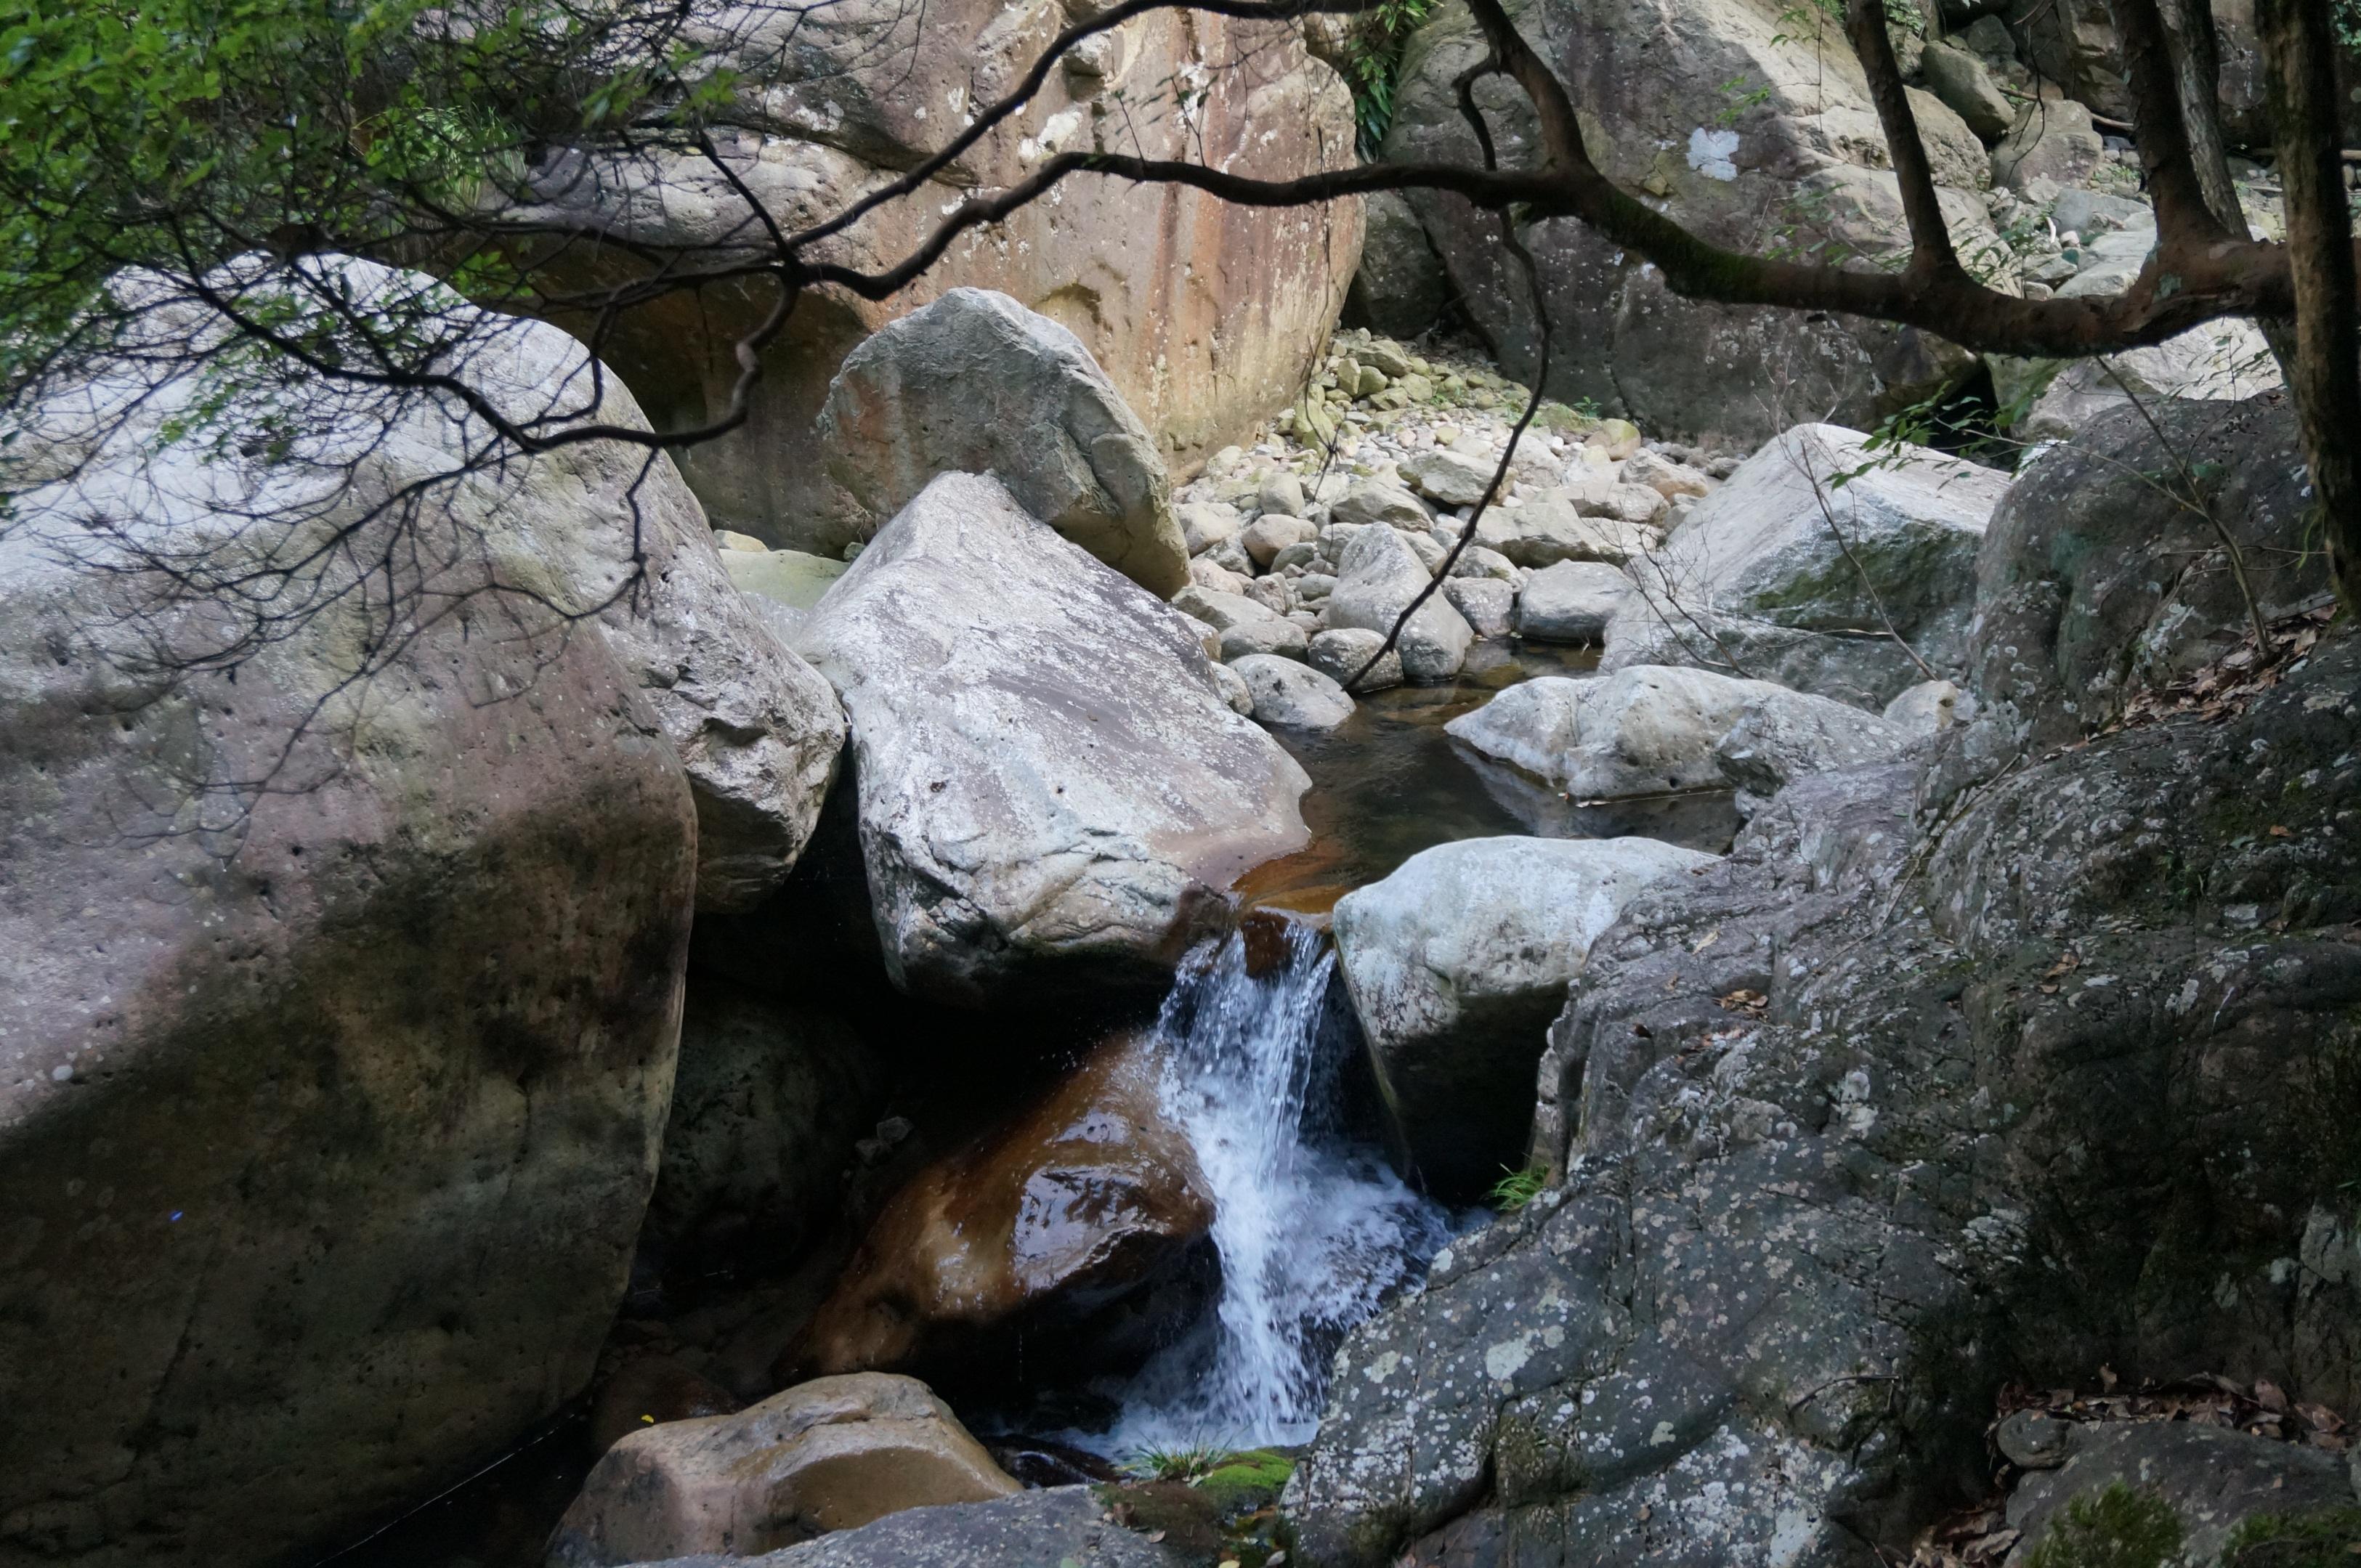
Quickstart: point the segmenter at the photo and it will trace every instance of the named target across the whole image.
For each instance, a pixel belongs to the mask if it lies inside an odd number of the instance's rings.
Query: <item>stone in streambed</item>
[[[994,480],[955,474],[939,478],[880,533],[812,616],[801,645],[852,713],[861,838],[889,974],[908,992],[967,1005],[1126,989],[1160,995],[1180,954],[1225,917],[1220,890],[1248,867],[1301,847],[1306,838],[1296,803],[1309,780],[1261,729],[1234,711],[1203,655],[1195,622],[1132,585],[1024,512]]]
[[[1355,702],[1334,679],[1301,662],[1268,654],[1251,654],[1235,661],[1229,666],[1244,682],[1251,695],[1253,717],[1259,722],[1282,727],[1323,730],[1334,729],[1352,717]]]
[[[1451,721],[1446,731],[1487,754],[1512,763],[1583,800],[1724,787],[1725,780],[1714,747],[1731,728],[1756,708],[1817,702],[1778,685],[1675,666],[1641,666],[1595,679],[1541,677],[1509,687],[1482,707]]]
[[[1466,620],[1477,639],[1493,640],[1507,636],[1511,629],[1518,594],[1511,583],[1485,576],[1453,576],[1444,583],[1443,595]]]
[[[1457,1201],[1476,1197],[1521,1156],[1531,1116],[1534,1069],[1545,1045],[1545,1032],[1591,945],[1634,894],[1654,881],[1711,863],[1715,857],[1647,839],[1581,839],[1493,838],[1464,840],[1422,851],[1386,879],[1349,894],[1336,905],[1334,920],[1339,963],[1363,1028],[1387,1108],[1418,1173],[1433,1190]]]
[[[1154,1037],[1143,1033],[1109,1041],[1017,1121],[927,1167],[885,1205],[835,1288],[775,1369],[781,1380],[866,1369],[908,1371],[955,1390],[1007,1394],[1021,1364],[1033,1387],[1135,1368],[1202,1299],[1213,1204],[1187,1136],[1162,1114]]]
[[[1343,549],[1335,587],[1326,601],[1326,620],[1331,629],[1362,629],[1386,636],[1419,594],[1433,585],[1433,578],[1402,533],[1389,527],[1366,527],[1354,535]],[[1428,595],[1404,627],[1396,645],[1406,675],[1415,682],[1446,681],[1460,670],[1475,634],[1467,622],[1439,591]]]
[[[597,1464],[552,1539],[544,1568],[608,1568],[705,1552],[750,1557],[835,1530],[854,1529],[904,1510],[1010,1496],[1022,1490],[925,1385],[908,1377],[872,1373],[821,1378],[794,1387],[738,1413],[660,1424],[622,1438]]]
[[[1620,568],[1597,562],[1565,560],[1532,574],[1516,601],[1515,630],[1529,641],[1567,643],[1595,643],[1602,639],[1607,626],[1632,588],[1629,578]]]
[[[1403,685],[1404,676],[1399,651],[1390,649],[1370,667],[1370,662],[1384,643],[1383,633],[1356,628],[1323,630],[1309,638],[1306,659],[1311,667],[1330,677],[1350,695],[1368,693]]]

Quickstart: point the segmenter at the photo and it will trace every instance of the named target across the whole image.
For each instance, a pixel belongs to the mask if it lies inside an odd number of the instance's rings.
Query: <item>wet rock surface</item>
[[[1129,1370],[1170,1335],[1202,1299],[1212,1203],[1186,1134],[1164,1119],[1159,1097],[1160,1061],[1147,1036],[1112,1040],[1008,1125],[928,1166],[886,1204],[836,1287],[776,1369],[781,1380],[875,1368],[912,1372],[954,1392],[1005,1394],[1023,1385],[1025,1347],[1032,1346],[1031,1376],[1075,1381],[1103,1371]]]
[[[1078,1568],[1183,1568],[1191,1561],[1181,1553],[1104,1519],[1105,1507],[1091,1486],[1066,1486],[1028,1492],[995,1501],[914,1509],[868,1526],[756,1558],[699,1556],[672,1560],[653,1568],[978,1568],[984,1564],[1074,1564]]]
[[[904,1510],[1007,1497],[1021,1490],[927,1387],[910,1378],[869,1373],[819,1379],[789,1388],[739,1413],[664,1423],[624,1437],[599,1461],[552,1540],[545,1568],[602,1568],[710,1552],[743,1559],[831,1531],[852,1530]]]

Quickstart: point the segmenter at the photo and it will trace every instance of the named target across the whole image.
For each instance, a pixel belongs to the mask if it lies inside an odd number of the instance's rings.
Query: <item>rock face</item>
[[[1922,448],[1871,454],[1861,433],[1825,424],[1793,429],[1749,459],[1674,532],[1660,554],[1631,568],[1637,589],[1609,630],[1602,670],[1656,663],[1691,663],[1727,669],[1874,709],[1928,675],[1917,660],[1949,676],[1964,670],[1977,556],[1987,523],[2010,486],[2005,476]]]
[[[2356,1168],[2350,1140],[2361,998],[2361,861],[2351,837],[2361,777],[2351,746],[2361,650],[2350,635],[2324,641],[2249,703],[2114,730],[2070,751],[2001,756],[1963,782],[1909,762],[1817,775],[1782,791],[1721,865],[1644,891],[1594,946],[1543,1059],[1534,1148],[1564,1183],[1438,1257],[1426,1287],[1346,1336],[1320,1435],[1287,1498],[1305,1561],[1737,1563],[1826,1567],[1904,1556],[1916,1530],[1989,1493],[1987,1431],[2000,1387],[2095,1386],[2103,1365],[2133,1385],[2200,1365],[2339,1409],[2361,1391],[2361,1346],[2351,1334],[2361,1266],[2343,1184]],[[2267,1154],[2249,1129],[2287,1128]]]
[[[994,226],[962,238],[907,288],[877,303],[819,286],[806,291],[764,355],[746,427],[688,455],[687,477],[717,521],[777,543],[834,555],[844,542],[813,421],[840,363],[865,335],[961,286],[996,290],[1078,335],[1180,473],[1287,403],[1334,326],[1361,243],[1358,203],[1292,210],[1239,207],[1178,186],[1136,187],[1083,174]],[[814,25],[772,7],[737,4],[699,9],[688,38],[737,80],[706,118],[719,159],[790,233],[832,217],[958,134],[963,117],[1008,93],[1071,16],[1054,5],[1013,11],[978,0],[917,10],[863,0]],[[1103,148],[1163,159],[1189,158],[1243,175],[1288,179],[1353,159],[1353,106],[1341,78],[1304,52],[1299,23],[1169,15],[1141,16],[1076,51],[1018,113],[909,198],[891,203],[805,255],[870,271],[898,263],[970,192],[1017,184],[1049,153]],[[561,155],[530,173],[541,203],[518,216],[587,228],[624,244],[571,245],[541,276],[550,291],[604,288],[732,255],[751,219],[729,178],[697,155],[660,151],[613,162]],[[741,373],[732,349],[775,305],[769,282],[716,284],[621,313],[606,355],[661,425],[685,427],[721,413]],[[552,307],[561,325],[589,325]]]
[[[1994,360],[1995,389],[2004,407],[2023,403],[2026,411],[2011,428],[2013,437],[2031,441],[2072,439],[2103,413],[2132,409],[2135,397],[2152,406],[2171,400],[2243,401],[2282,386],[2284,379],[2265,339],[2250,322],[2235,321],[2207,324],[2153,346],[2136,349],[2098,361]]]
[[[852,716],[862,841],[890,974],[910,992],[969,1006],[1013,996],[1037,1005],[1083,989],[1127,987],[1160,992],[1178,957],[1224,910],[1217,891],[1248,866],[1300,847],[1306,837],[1295,804],[1309,780],[1274,740],[1228,707],[1189,621],[1026,514],[994,480],[954,474],[938,478],[876,537],[813,614],[800,646],[838,688]]]
[[[739,1413],[664,1423],[624,1437],[599,1461],[553,1536],[546,1568],[603,1568],[706,1552],[736,1558],[769,1552],[828,1531],[854,1529],[909,1508],[983,1501],[1020,1491],[943,1403],[914,1379],[872,1373],[818,1379],[786,1390]]]
[[[2051,99],[2027,104],[2019,110],[2005,137],[1992,150],[1991,164],[1993,182],[2023,190],[2035,180],[2043,179],[2066,186],[2081,182],[2097,167],[2104,148],[2086,106],[2071,99]]]
[[[181,356],[216,341],[218,320],[153,279],[116,281],[146,303],[130,359],[103,365],[85,392],[27,411],[7,479],[29,484],[33,463],[78,466],[20,496],[0,554],[0,791],[13,828],[0,852],[0,945],[10,982],[0,1014],[0,1397],[27,1433],[0,1475],[0,1558],[200,1565],[277,1559],[457,1479],[583,1387],[623,1291],[673,1078],[688,924],[697,900],[781,872],[806,831],[839,715],[729,590],[697,509],[668,464],[589,444],[469,477],[449,456],[487,435],[448,406],[307,382],[286,412],[302,435],[273,459],[159,438],[209,393]],[[552,328],[453,312],[447,367],[515,417],[550,411],[551,389],[588,387],[582,349]],[[304,554],[339,529],[364,560],[396,559],[397,616],[441,599],[407,637],[330,565],[287,587],[305,617],[244,626],[200,580]],[[523,612],[488,586],[529,582],[560,609],[594,609],[627,581],[633,486],[651,566],[642,592],[578,622]],[[328,258],[361,313],[423,280]],[[221,650],[224,636],[252,641],[235,674],[148,663],[156,648]],[[129,554],[167,543],[201,591],[185,599]],[[89,409],[137,396],[112,433],[88,426]],[[355,650],[388,651],[357,684]],[[601,417],[637,418],[618,392]]]
[[[2240,546],[2250,582],[2268,619],[2324,600],[2328,588],[2323,564],[2304,544],[2303,523],[2310,491],[2293,414],[2284,393],[2236,404],[2182,403],[2152,410],[2163,439],[2129,408],[2103,418],[2071,444],[2045,452],[1994,515],[1978,566],[1977,616],[1983,628],[1972,673],[1976,691],[2008,709],[1993,721],[2023,728],[2026,742],[2044,748],[2073,740],[2117,718],[2130,700],[2229,652],[2247,631],[2249,618],[2210,513]],[[2176,473],[2173,453],[2205,453],[2201,513],[2141,476]]]
[[[1483,707],[1449,722],[1447,733],[1482,751],[1530,772],[1580,799],[1601,799],[1722,787],[1725,782],[1714,748],[1730,728],[1757,709],[1807,706],[1816,700],[1768,682],[1746,681],[1682,667],[1636,666],[1597,680],[1543,676],[1510,686]]]
[[[1647,839],[1583,839],[1491,838],[1461,840],[1422,851],[1384,880],[1354,891],[1337,903],[1334,918],[1339,964],[1360,1020],[1389,1115],[1417,1173],[1431,1190],[1451,1201],[1470,1201],[1517,1163],[1530,1131],[1533,1074],[1548,1026],[1595,938],[1611,924],[1626,901],[1652,882],[1712,863],[1711,856]]]
[[[817,1221],[834,1212],[842,1172],[882,1111],[893,1065],[840,1017],[823,1009],[793,1005],[701,973],[690,986],[656,1187],[642,1233],[642,1253],[655,1249],[668,1268],[704,1272],[754,1259],[772,1264],[795,1255]]]
[[[1327,601],[1326,617],[1329,629],[1375,631],[1383,639],[1416,597],[1433,582],[1430,571],[1398,530],[1383,524],[1363,527],[1344,548],[1336,585]],[[1474,639],[1473,629],[1439,590],[1430,595],[1411,619],[1395,645],[1404,673],[1411,681],[1439,682],[1456,674]]]
[[[1834,21],[1783,19],[1779,0],[1616,0],[1601,6],[1542,0],[1520,12],[1520,26],[1584,106],[1587,146],[1608,178],[1651,201],[1711,242],[1752,252],[1765,233],[1801,226],[1792,243],[1883,262],[1904,240],[1898,193],[1861,73]],[[1803,418],[1826,417],[1867,425],[1883,410],[1938,388],[1968,365],[1962,352],[1924,334],[1823,316],[1685,302],[1640,258],[1571,219],[1555,219],[1522,231],[1541,267],[1555,347],[1549,394],[1569,401],[1584,396],[1664,437],[1750,447]],[[1494,220],[1446,193],[1411,192],[1405,197],[1455,293],[1495,344],[1509,375],[1530,375],[1537,327],[1521,271],[1500,250]],[[1480,154],[1459,108],[1454,79],[1484,56],[1483,39],[1464,5],[1446,5],[1409,41],[1383,156],[1390,161],[1480,164]],[[1963,124],[1925,93],[1914,95],[1943,190],[1944,213],[1962,256],[1988,250],[1995,237],[1974,191],[1990,178],[1982,146]],[[1507,165],[1531,160],[1537,137],[1529,105],[1509,84],[1493,79],[1475,88]],[[1404,316],[1430,286],[1412,268],[1375,268],[1357,280],[1374,318],[1397,307],[1379,302],[1399,287]],[[1412,253],[1405,239],[1389,242],[1386,258]]]
[[[992,474],[1027,511],[1159,597],[1168,598],[1187,583],[1189,553],[1170,506],[1169,479],[1152,439],[1072,333],[1003,294],[964,287],[884,327],[851,351],[831,386],[816,426],[829,471],[852,503],[847,532],[866,540],[942,472]]]
[[[948,1389],[1005,1392],[1016,1376],[1019,1343],[1056,1344],[1059,1374],[1077,1378],[1135,1367],[1200,1298],[1213,1209],[1187,1137],[1160,1113],[1158,1058],[1145,1035],[1105,1043],[1050,1094],[1013,1124],[929,1166],[891,1200],[801,1339],[781,1359],[783,1379],[877,1368],[914,1372]]]

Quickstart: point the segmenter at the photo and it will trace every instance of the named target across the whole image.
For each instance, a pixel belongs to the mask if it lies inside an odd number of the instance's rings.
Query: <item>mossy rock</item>
[[[2091,1496],[2073,1498],[2050,1527],[2028,1558],[2028,1568],[2159,1568],[2180,1550],[2186,1534],[2179,1514],[2158,1495],[2116,1483]]]
[[[1293,1471],[1293,1460],[1264,1449],[1235,1453],[1195,1483],[1196,1488],[1210,1498],[1225,1518],[1275,1502]]]
[[[2361,1556],[2361,1508],[2341,1508],[2303,1515],[2269,1515],[2246,1520],[2233,1535],[2222,1556],[2223,1568],[2350,1568]]]

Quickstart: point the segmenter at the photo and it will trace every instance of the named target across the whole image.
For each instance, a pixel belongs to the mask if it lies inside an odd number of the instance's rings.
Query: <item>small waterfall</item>
[[[1223,1270],[1218,1307],[1191,1334],[1152,1361],[1130,1385],[1118,1422],[1092,1444],[1116,1454],[1145,1449],[1305,1442],[1316,1430],[1334,1348],[1346,1330],[1371,1313],[1388,1290],[1418,1275],[1451,1232],[1447,1212],[1404,1186],[1373,1150],[1349,1143],[1341,1121],[1341,1041],[1324,1037],[1321,1021],[1334,960],[1323,938],[1305,926],[1263,915],[1217,946],[1209,943],[1184,964],[1159,1019],[1165,1047],[1164,1110],[1189,1135],[1216,1204],[1213,1234]]]

